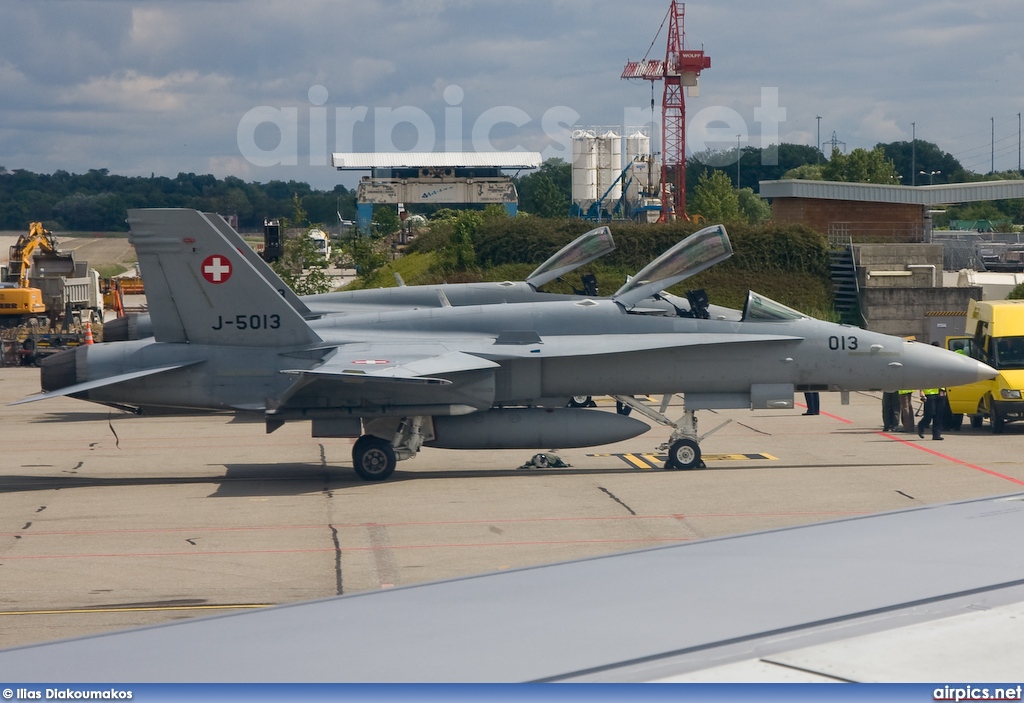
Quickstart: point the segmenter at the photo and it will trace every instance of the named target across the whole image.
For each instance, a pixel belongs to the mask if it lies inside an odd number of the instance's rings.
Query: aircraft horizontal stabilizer
[[[140,370],[67,386],[59,389],[42,393],[13,402],[7,405],[16,405],[64,396],[72,396],[78,393],[113,385],[193,365],[201,362],[204,360],[192,360],[185,362]]]

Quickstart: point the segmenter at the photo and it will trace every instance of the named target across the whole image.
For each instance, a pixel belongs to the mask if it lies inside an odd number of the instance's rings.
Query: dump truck
[[[75,318],[97,322],[102,320],[103,305],[98,273],[89,270],[86,262],[76,262],[72,253],[60,251],[55,237],[38,222],[32,222],[27,234],[23,234],[11,248],[8,265],[0,270],[0,327],[15,327],[35,320],[39,324],[48,323],[51,327],[60,317],[69,313]]]

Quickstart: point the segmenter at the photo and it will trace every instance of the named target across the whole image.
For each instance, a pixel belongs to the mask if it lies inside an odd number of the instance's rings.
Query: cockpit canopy
[[[703,229],[691,235],[650,263],[614,294],[613,299],[627,307],[634,306],[643,299],[653,296],[670,287],[730,257],[733,253],[725,228],[721,225],[715,225]]]
[[[606,225],[598,228],[591,230],[569,243],[537,268],[525,281],[535,289],[614,250],[615,246],[610,230]]]
[[[747,322],[755,321],[760,322],[785,321],[803,318],[809,318],[809,316],[770,299],[753,291],[749,291],[743,310],[742,321]]]

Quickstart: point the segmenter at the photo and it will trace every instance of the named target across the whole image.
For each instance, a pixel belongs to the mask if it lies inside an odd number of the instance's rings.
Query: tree
[[[740,212],[749,224],[760,224],[771,219],[772,214],[771,207],[766,200],[762,199],[750,188],[743,188],[736,191]]]
[[[877,147],[869,151],[858,148],[853,150],[847,155],[842,154],[838,148],[834,148],[830,159],[823,169],[824,180],[848,182],[885,184],[898,184],[900,180],[892,161],[886,157],[882,148]]]
[[[817,164],[805,164],[787,171],[782,178],[787,179],[821,180],[824,180],[823,165]]]
[[[558,189],[553,180],[545,174],[541,174],[536,181],[529,211],[541,217],[550,218],[565,217],[569,210],[569,201]]]
[[[341,249],[359,276],[364,280],[371,278],[374,273],[388,263],[388,247],[385,240],[372,238],[352,230],[341,242]]]
[[[958,160],[948,153],[941,150],[936,144],[922,140],[915,142],[901,141],[884,144],[879,142],[875,148],[881,148],[887,158],[892,161],[897,172],[901,176],[903,185],[926,185],[933,181],[935,183],[949,183],[968,181],[967,173]],[[939,172],[933,176],[929,174],[933,171]]]
[[[752,146],[744,147],[741,151],[740,177],[741,181],[736,187],[748,187],[756,190],[760,181],[785,178],[788,171],[806,164],[815,164],[819,158],[819,153],[815,147],[795,144],[783,143],[760,149]],[[736,149],[721,151],[704,150],[687,158],[687,192],[692,193],[702,174],[712,170],[719,170],[724,172],[731,178],[735,177]]]
[[[401,221],[395,208],[385,205],[378,205],[373,208],[373,212],[371,226],[371,233],[373,237],[378,238],[390,236],[396,232],[401,228]]]
[[[297,295],[309,295],[329,292],[331,288],[331,279],[325,271],[328,264],[323,255],[315,246],[312,239],[308,234],[312,226],[285,238],[282,257],[272,264],[272,268]],[[287,221],[281,223],[282,232],[286,229]]]
[[[572,166],[560,158],[546,160],[536,172],[516,179],[520,207],[523,211],[543,217],[554,218],[567,217],[571,199]]]
[[[482,212],[482,217],[484,221],[501,220],[508,218],[508,212],[504,205],[493,203],[485,206],[484,210]]]
[[[741,218],[739,203],[739,199],[728,176],[721,171],[713,170],[700,176],[693,196],[689,203],[689,210],[694,213],[700,214],[710,222],[735,222]]]
[[[476,258],[473,240],[477,230],[485,219],[480,213],[469,210],[462,210],[442,225],[450,228],[447,243],[437,251],[437,268],[444,273],[449,273],[466,270],[476,265]]]

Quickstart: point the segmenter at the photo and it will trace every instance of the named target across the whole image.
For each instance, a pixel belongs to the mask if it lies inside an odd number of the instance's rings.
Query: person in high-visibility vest
[[[921,390],[924,400],[924,409],[922,419],[918,424],[918,431],[919,437],[924,438],[924,430],[931,424],[933,440],[943,440],[941,433],[941,429],[942,425],[940,413],[940,401],[944,399],[945,393],[945,389],[935,388]]]
[[[898,391],[899,397],[900,414],[904,433],[913,433],[915,424],[914,419],[914,412],[912,404],[912,398],[913,390],[902,390]]]

